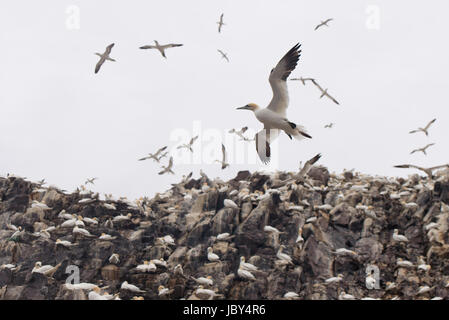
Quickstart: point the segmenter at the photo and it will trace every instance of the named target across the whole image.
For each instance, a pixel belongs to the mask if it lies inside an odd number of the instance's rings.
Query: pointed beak
[[[251,106],[250,108],[247,104],[246,106],[240,107],[235,109],[240,110],[251,110]]]

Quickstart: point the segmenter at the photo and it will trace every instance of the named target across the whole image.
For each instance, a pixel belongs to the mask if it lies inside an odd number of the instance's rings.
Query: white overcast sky
[[[302,43],[302,57],[291,77],[313,77],[341,102],[339,107],[326,98],[320,99],[317,88],[289,80],[290,103],[288,119],[305,126],[314,139],[307,141],[290,141],[284,133],[279,139],[279,169],[296,171],[299,164],[319,152],[324,154],[320,163],[337,172],[352,168],[365,173],[385,175],[406,175],[413,172],[394,169],[392,165],[409,162],[425,166],[447,163],[449,154],[445,138],[449,136],[447,95],[448,91],[449,45],[447,39],[449,2],[445,0],[423,1],[398,0],[394,1],[328,0],[237,1],[213,0],[191,1],[162,1],[60,0],[22,1],[2,0],[0,4],[0,174],[12,173],[36,180],[44,178],[51,184],[70,190],[83,183],[87,177],[99,177],[93,190],[133,198],[165,190],[192,170],[197,177],[200,168],[211,177],[233,178],[239,170],[260,170],[262,165],[240,162],[222,172],[218,164],[204,163],[220,154],[220,140],[211,140],[217,133],[225,138],[226,129],[248,126],[257,131],[262,127],[249,111],[238,111],[234,109],[253,101],[264,108],[272,98],[267,76],[282,56],[297,42]],[[165,145],[174,148],[182,142],[178,136],[184,131],[184,141],[199,132],[201,136],[194,146],[196,159],[192,165],[178,159],[174,169],[176,176],[157,176],[160,166],[152,161],[137,162],[138,158]],[[184,47],[168,49],[166,61],[157,51],[137,49],[153,41],[183,43]],[[112,42],[116,43],[110,56],[118,62],[106,62],[98,74],[93,73],[98,58],[93,52],[101,52]],[[408,131],[425,124],[434,117],[438,118],[427,138],[423,134],[409,135]],[[66,26],[74,12],[73,6],[79,9],[80,29],[71,29]],[[410,150],[435,142],[427,157],[422,154],[410,155]],[[314,32],[315,24],[329,17],[335,18],[329,25]],[[219,35],[216,22],[222,12],[226,24]],[[221,59],[217,48],[229,54],[230,64]],[[246,150],[254,156],[254,145],[246,143]],[[231,153],[235,150],[228,136],[225,141]],[[331,130],[322,128],[330,121],[336,124]]]

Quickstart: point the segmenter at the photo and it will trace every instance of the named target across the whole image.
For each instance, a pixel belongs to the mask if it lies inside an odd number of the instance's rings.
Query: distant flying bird
[[[99,56],[100,56],[100,59],[96,65],[95,69],[95,73],[98,73],[101,67],[106,60],[115,62],[116,60],[113,59],[109,56],[114,45],[114,43],[113,43],[108,46],[103,54],[98,53],[94,53]]]
[[[242,127],[241,129],[237,131],[238,130],[232,129],[228,132],[230,133],[234,133],[242,139],[240,140],[248,141],[252,141],[255,139],[250,139],[244,136],[243,134],[247,131],[248,127]]]
[[[338,105],[339,105],[338,101],[330,95],[329,95],[327,87],[326,89],[324,89],[318,84],[316,80],[312,79],[314,80],[311,80],[314,85],[320,90],[322,94],[321,93],[320,99],[324,97],[325,96],[332,100],[332,101]]]
[[[215,160],[215,162],[218,162],[222,164],[221,169],[224,169],[229,166],[229,163],[226,162],[227,158],[225,146],[222,143],[222,158],[221,162],[220,160]]]
[[[226,53],[225,54],[222,50],[218,49],[216,50],[221,54],[222,58],[226,60],[228,63],[229,61],[229,60]]]
[[[192,147],[193,143],[197,140],[198,136],[196,136],[192,138],[188,144],[184,144],[177,147],[177,149],[180,149],[185,148],[189,150],[193,153],[193,151]]]
[[[222,13],[220,17],[220,20],[217,22],[218,26],[218,32],[221,33],[221,29],[223,25],[225,25],[224,21],[223,23],[223,18],[224,14]]]
[[[309,171],[312,167],[322,156],[321,154],[317,154],[312,158],[308,160],[300,170],[298,174],[298,178],[301,178],[305,176]]]
[[[85,183],[85,185],[89,184],[89,183],[93,185],[95,180],[99,180],[98,179],[97,177],[93,178],[88,179],[90,178],[88,178]]]
[[[409,164],[406,164],[402,165],[397,165],[393,167],[398,168],[411,168],[423,171],[424,172],[428,175],[429,179],[432,179],[433,177],[433,171],[444,168],[449,169],[449,164],[441,165],[428,168],[424,168],[419,166]]]
[[[316,30],[321,27],[324,26],[328,26],[326,27],[330,26],[327,24],[334,19],[332,18],[330,18],[324,21],[320,21],[322,22],[320,24],[316,26],[314,30]]]
[[[410,131],[409,133],[411,134],[419,132],[421,132],[425,133],[426,136],[428,136],[428,130],[430,127],[437,119],[436,118],[432,120],[423,128],[421,128],[421,127],[415,130]]]
[[[421,152],[425,155],[427,155],[426,150],[430,147],[434,145],[435,145],[435,143],[431,143],[424,146],[424,147],[413,150],[410,154],[413,154],[417,152]]]
[[[323,127],[326,128],[332,128],[334,124],[335,123],[330,123],[328,124],[327,124]]]
[[[154,39],[155,45],[146,45],[139,48],[142,49],[155,49],[159,50],[159,51],[164,58],[167,58],[165,54],[165,50],[169,48],[171,48],[183,46],[183,44],[172,44],[172,43],[164,45],[160,45],[156,39],[155,41]]]
[[[289,121],[286,117],[286,110],[289,102],[287,85],[286,81],[291,72],[295,69],[301,53],[299,42],[286,53],[284,57],[279,61],[275,68],[271,70],[269,80],[273,93],[273,97],[269,105],[265,108],[260,108],[257,104],[251,103],[236,109],[245,110],[249,110],[253,111],[257,119],[264,124],[264,128],[255,135],[256,145],[256,149],[260,158],[263,163],[267,164],[270,160],[271,155],[270,144],[273,140],[277,138],[282,129],[292,140],[292,136],[299,140],[305,137],[312,138],[305,131],[303,127]]]
[[[153,154],[151,153],[149,153],[149,155],[145,157],[138,159],[138,161],[143,161],[148,159],[152,159],[157,162],[161,161],[159,160],[163,157],[162,155],[159,159],[159,155],[165,150],[166,150],[167,146],[165,146],[157,150],[157,152]],[[164,157],[166,154],[167,153],[164,153]]]
[[[168,152],[166,152],[162,154],[157,158],[158,161],[157,162],[161,161],[160,160],[168,155]]]
[[[301,81],[305,87],[306,84],[306,81],[313,81],[316,79],[310,78],[305,78],[301,77],[299,78],[293,78],[290,80],[295,81]]]
[[[164,175],[162,174],[169,173],[173,174],[175,173],[171,170],[173,166],[173,157],[170,157],[170,158],[168,166],[162,166],[162,169],[164,169],[157,174],[162,175]]]

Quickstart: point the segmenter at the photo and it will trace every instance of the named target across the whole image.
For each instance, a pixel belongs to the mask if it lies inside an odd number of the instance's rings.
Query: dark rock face
[[[152,199],[143,198],[133,202],[126,200],[102,200],[90,191],[82,190],[68,194],[53,187],[46,188],[17,177],[0,178],[0,299],[66,299],[87,300],[90,289],[71,289],[66,283],[74,283],[71,277],[76,273],[80,282],[95,284],[124,300],[139,295],[147,299],[203,299],[195,293],[199,285],[193,278],[211,276],[214,285],[205,287],[216,291],[221,299],[282,299],[287,292],[296,292],[299,299],[340,299],[345,293],[360,299],[368,297],[382,299],[429,299],[435,297],[448,298],[447,286],[449,278],[449,179],[440,177],[436,183],[415,175],[407,179],[391,179],[367,176],[351,172],[338,176],[321,167],[312,167],[306,178],[297,180],[293,173],[281,173],[272,176],[244,171],[228,182],[210,180],[204,175],[198,180],[192,179],[173,186],[171,190],[157,195]],[[64,213],[75,216],[90,233],[89,237],[73,234],[73,227],[61,226],[69,217],[62,217]],[[241,256],[259,269],[251,272],[256,280],[248,280],[238,275]],[[166,264],[151,272],[140,272],[135,267],[151,260]],[[44,265],[59,266],[49,276],[31,271],[38,261]],[[365,285],[370,271],[379,273],[377,289],[370,289]],[[135,293],[119,288],[125,280],[146,292]],[[209,261],[207,250],[209,246],[219,257],[219,261]],[[158,296],[158,289],[161,285],[171,290],[169,296]],[[407,242],[394,240],[394,229],[407,238]],[[225,199],[231,199],[237,206],[225,205]],[[99,239],[103,233],[112,236],[110,240]],[[69,247],[62,246],[57,240],[71,242]],[[163,236],[172,236],[174,244],[167,242]],[[109,260],[113,254],[118,254],[119,261]],[[268,226],[275,228],[280,232],[263,230]],[[290,256],[291,262],[281,258],[282,254]],[[184,274],[175,271],[181,265]],[[217,235],[229,233],[220,240]],[[329,280],[339,276],[335,282]],[[123,216],[120,222],[116,216]]]

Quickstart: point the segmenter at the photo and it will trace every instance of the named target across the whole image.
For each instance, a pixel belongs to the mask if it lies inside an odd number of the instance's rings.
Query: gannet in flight
[[[250,139],[246,137],[243,135],[248,129],[248,127],[242,127],[241,129],[237,131],[238,130],[232,129],[228,132],[230,133],[234,133],[242,139],[240,140],[247,141],[252,141],[255,139]]]
[[[166,146],[163,147],[157,150],[157,152],[153,154],[151,153],[148,154],[148,156],[138,159],[138,161],[144,161],[142,160],[152,159],[157,162],[159,162],[162,157],[161,155],[160,159],[158,156],[168,147]]]
[[[316,80],[312,79],[312,83],[320,90],[322,94],[321,93],[320,99],[324,97],[325,96],[329,98],[331,100],[338,105],[339,105],[339,102],[333,97],[328,93],[328,88],[324,89],[318,84]]]
[[[224,169],[228,167],[229,165],[230,164],[226,162],[226,158],[227,158],[226,154],[226,150],[224,145],[222,143],[222,158],[221,162],[220,160],[216,160],[214,161],[222,164],[221,169]]]
[[[438,166],[431,167],[429,168],[425,168],[414,165],[409,164],[405,164],[403,165],[397,165],[393,167],[398,168],[412,168],[420,170],[424,172],[428,175],[429,179],[432,179],[433,177],[432,173],[435,170],[446,168],[449,169],[449,164],[442,165]]]
[[[322,156],[321,154],[317,154],[312,158],[308,160],[300,170],[298,174],[298,178],[302,178],[309,172],[312,167]]]
[[[96,177],[92,178],[87,178],[85,184],[86,185],[90,183],[90,184],[94,185],[94,181],[99,179]]]
[[[279,130],[283,130],[291,139],[293,135],[297,139],[301,139],[305,137],[312,138],[305,131],[303,127],[289,121],[286,117],[286,110],[289,102],[287,85],[286,80],[290,74],[295,68],[299,59],[301,51],[299,42],[291,49],[287,53],[278,63],[275,68],[271,70],[269,80],[273,93],[273,97],[269,105],[265,108],[260,108],[257,104],[251,103],[236,109],[245,110],[249,110],[253,111],[257,119],[264,124],[264,129],[259,132],[255,135],[256,143],[256,149],[262,162],[266,164],[270,161],[271,152],[270,149],[270,144],[279,134]]]
[[[320,21],[322,22],[320,24],[316,26],[314,30],[316,30],[321,27],[325,25],[325,26],[329,27],[328,23],[334,19],[332,18],[330,18],[324,21]]]
[[[430,147],[434,145],[435,145],[435,143],[431,143],[424,146],[424,147],[413,150],[410,154],[413,154],[417,152],[421,152],[425,155],[427,155],[426,150]]]
[[[334,124],[335,123],[330,123],[328,124],[327,124],[323,127],[326,128],[332,128]]]
[[[430,127],[437,119],[436,118],[432,120],[423,128],[421,128],[421,127],[415,130],[410,131],[409,134],[418,133],[416,132],[421,132],[425,133],[426,136],[428,136],[428,130]]]
[[[306,85],[306,81],[313,81],[316,79],[310,78],[305,78],[301,77],[299,78],[295,78],[289,79],[293,81],[298,81],[298,80],[302,82],[304,86]]]
[[[229,58],[226,56],[228,55],[221,50],[219,49],[216,50],[221,54],[222,58],[226,60],[228,62],[229,62]]]
[[[173,174],[175,173],[171,170],[173,166],[173,157],[170,157],[170,158],[168,166],[162,166],[162,169],[164,169],[157,174],[162,175],[164,175],[162,174],[169,173]]]
[[[193,151],[192,147],[193,143],[197,140],[199,136],[198,135],[196,136],[191,138],[191,139],[188,144],[184,144],[177,147],[177,149],[180,149],[185,148],[189,150],[193,153]]]
[[[223,18],[224,14],[222,13],[220,17],[220,20],[217,22],[218,26],[218,32],[221,33],[221,29],[223,25],[225,25],[224,21],[223,23]]]
[[[113,43],[108,46],[103,54],[98,53],[94,53],[99,56],[100,56],[100,59],[96,65],[95,69],[95,73],[98,73],[101,67],[106,60],[115,62],[116,60],[113,59],[109,56],[114,45],[114,43]]]
[[[156,45],[146,45],[139,48],[142,49],[155,49],[159,50],[159,51],[164,58],[167,58],[165,54],[165,50],[169,48],[178,47],[183,46],[183,44],[172,44],[172,43],[164,45],[160,45],[157,40],[154,40],[155,44]]]

